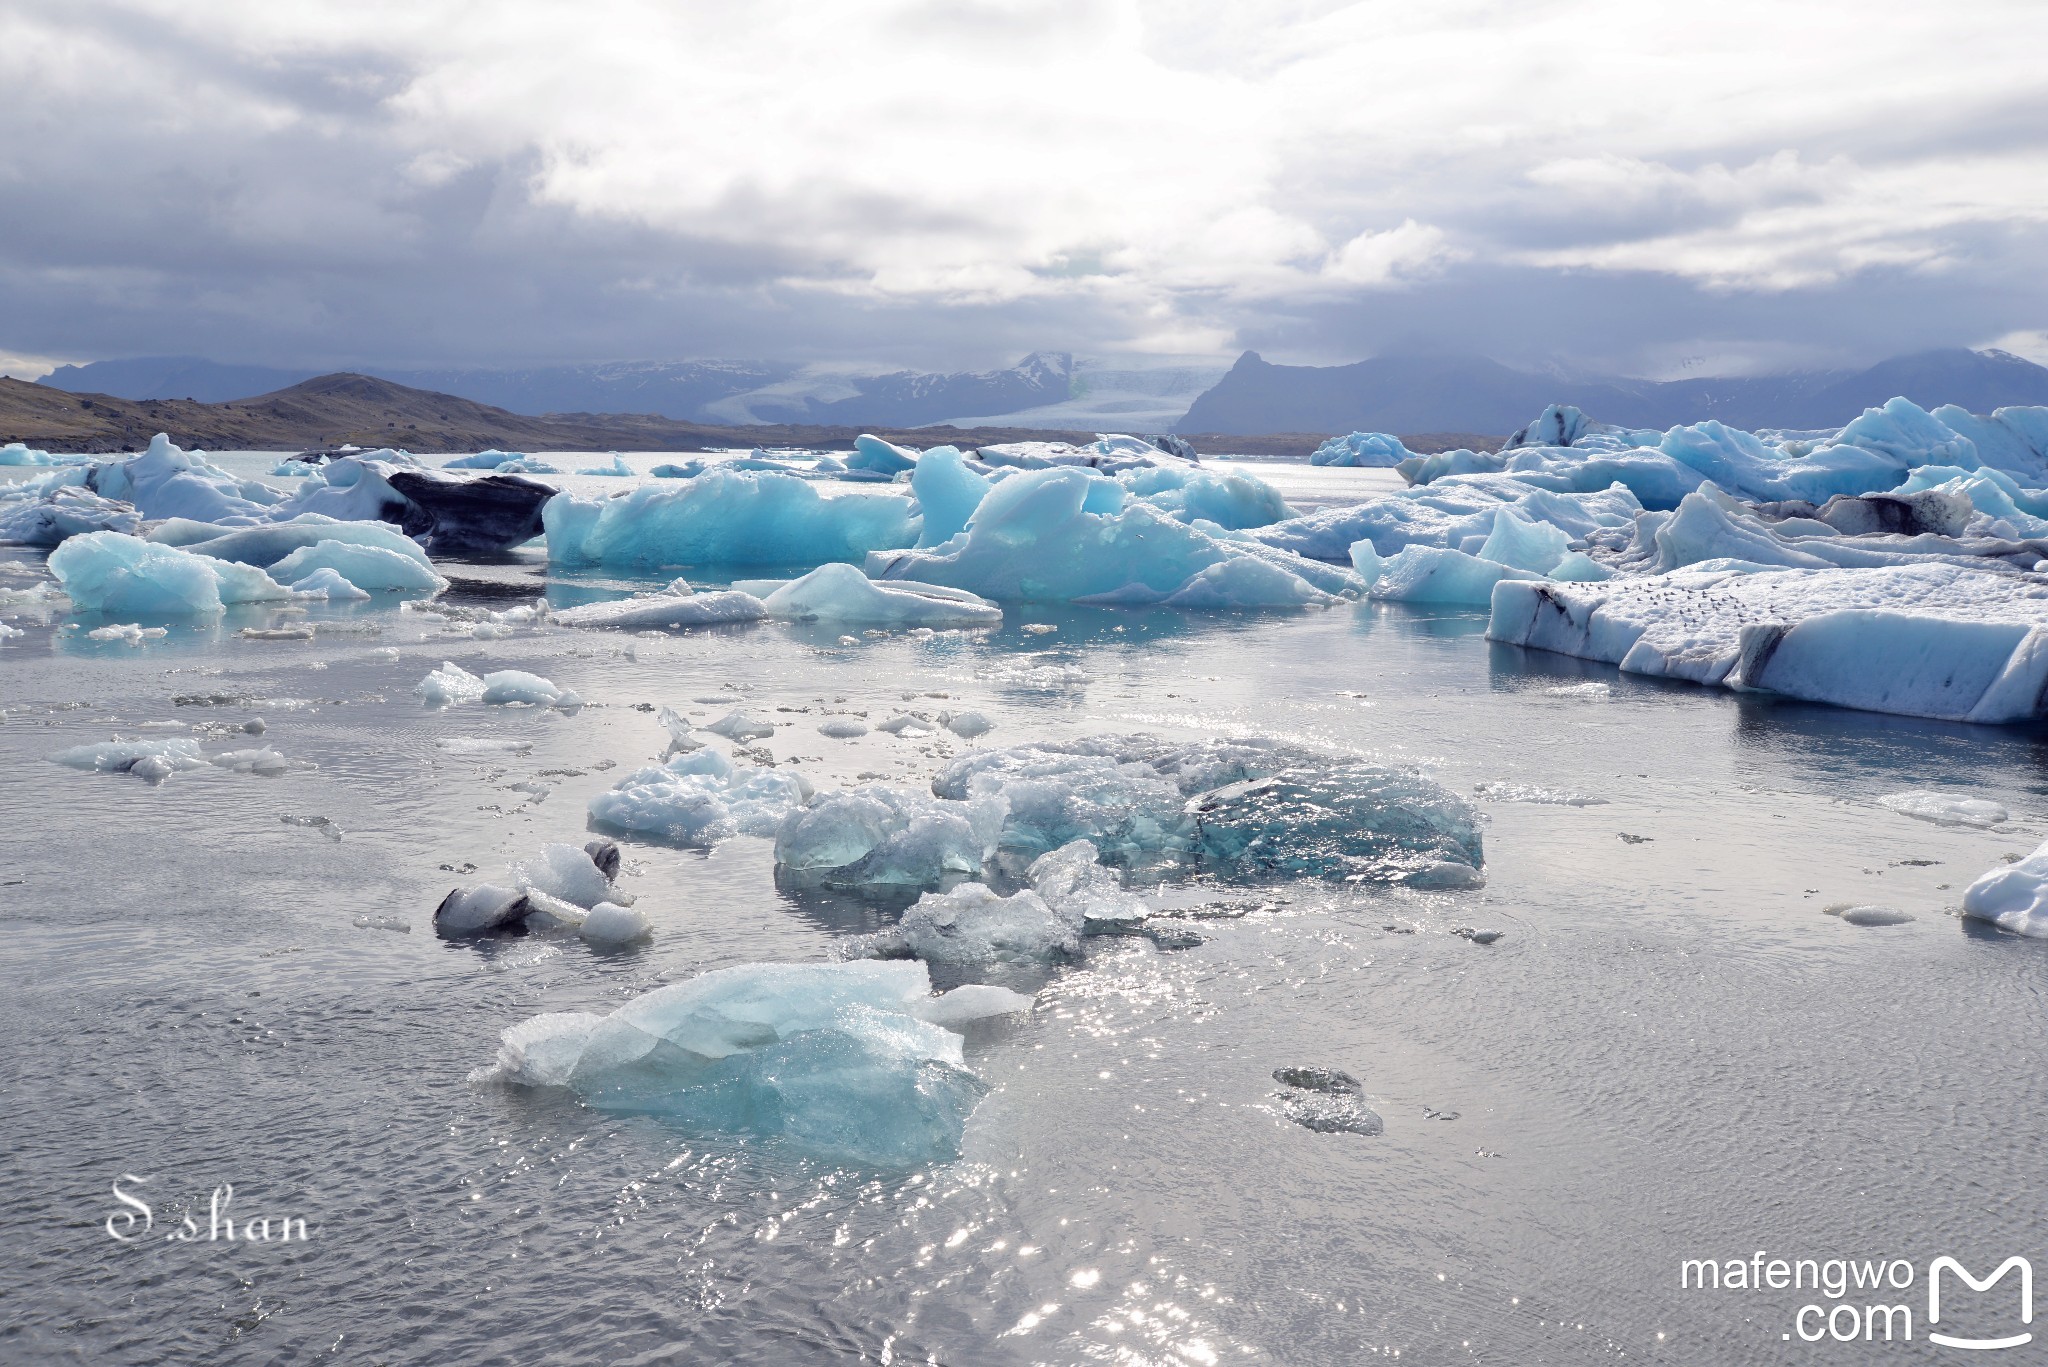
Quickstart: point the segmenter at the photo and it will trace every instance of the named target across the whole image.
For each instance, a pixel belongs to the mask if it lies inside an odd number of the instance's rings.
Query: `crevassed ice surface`
[[[2048,946],[1952,916],[1972,881],[2047,838],[2040,730],[1915,720],[1711,691],[1485,641],[1485,612],[1372,603],[1280,616],[1010,607],[994,631],[842,638],[839,625],[772,622],[649,637],[519,627],[503,637],[387,604],[239,605],[140,645],[56,635],[29,613],[0,648],[7,939],[0,977],[10,1167],[0,1217],[13,1262],[0,1360],[120,1363],[361,1361],[1174,1363],[1559,1362],[1779,1363],[1801,1294],[1679,1292],[1680,1258],[1962,1256],[2037,1251],[2048,1095],[2025,1047],[2038,1031]],[[1315,878],[1138,886],[1202,942],[1172,951],[1140,934],[1086,938],[1079,961],[1045,967],[1034,1012],[964,1026],[961,1062],[988,1087],[963,1126],[960,1159],[902,1169],[851,1163],[758,1135],[590,1106],[573,1091],[470,1085],[509,1027],[547,1012],[604,1015],[651,991],[740,963],[816,963],[893,921],[904,902],[776,877],[771,839],[629,840],[619,882],[654,928],[650,940],[603,952],[559,935],[443,942],[430,929],[438,899],[558,843],[583,844],[589,804],[662,761],[672,735],[643,703],[705,726],[737,710],[776,725],[765,746],[823,792],[877,782],[916,789],[973,747],[946,732],[821,736],[827,717],[977,710],[996,724],[985,746],[1146,732],[1183,745],[1248,734],[1427,774],[1485,814],[1485,887],[1455,891]],[[232,1182],[235,1215],[306,1217],[305,1248],[113,1243],[102,1229],[122,1173],[145,1176],[160,1235]],[[658,590],[664,577],[547,569],[534,557],[495,566],[436,561],[463,612]],[[295,765],[272,776],[203,763],[151,784],[50,759],[114,741],[192,740],[206,756],[272,745]],[[425,707],[413,687],[442,664],[533,673],[581,696],[584,709]],[[1312,1132],[1272,1071],[1330,1067],[1355,1076],[1383,1135]],[[1882,799],[1921,790],[1998,804],[2011,819],[1990,829],[1916,821]],[[1880,905],[1912,914],[1903,925],[1858,925],[1826,909]],[[242,638],[291,621],[317,627],[308,641]],[[1316,468],[1316,488],[1378,472]]]

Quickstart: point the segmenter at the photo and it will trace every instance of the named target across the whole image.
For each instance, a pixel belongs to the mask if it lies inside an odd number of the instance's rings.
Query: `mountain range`
[[[1946,349],[1895,358],[1863,370],[1659,382],[1606,376],[1574,377],[1519,371],[1477,356],[1383,357],[1337,367],[1277,366],[1248,350],[1218,383],[1195,399],[1174,430],[1217,434],[1376,431],[1395,433],[1442,430],[1503,433],[1518,429],[1549,403],[1572,403],[1597,420],[1632,427],[1665,428],[1712,418],[1742,428],[1837,428],[1864,410],[1900,394],[1928,408],[1951,402],[1980,413],[2005,405],[2048,405],[2048,369],[2005,351]]]
[[[1832,428],[1898,394],[1930,407],[1952,402],[1978,412],[2015,404],[2048,404],[2048,369],[2006,352],[1947,349],[1894,358],[1866,369],[1668,381],[1520,370],[1477,356],[1387,356],[1335,367],[1275,365],[1247,350],[1229,370],[1196,366],[1120,369],[1041,351],[1004,370],[945,373],[902,371],[864,377],[761,361],[630,362],[514,369],[390,370],[376,377],[406,388],[485,404],[506,417],[462,424],[463,432],[498,425],[515,416],[572,428],[588,439],[557,443],[558,450],[584,445],[595,430],[635,432],[651,448],[671,445],[662,424],[750,431],[766,442],[770,428],[1006,428],[1081,431],[1175,432],[1208,437],[1376,432],[1505,435],[1554,402],[1574,404],[1599,421],[1659,429],[1713,417],[1743,428]],[[50,389],[143,402],[239,403],[313,380],[311,372],[179,358],[140,358],[61,367],[37,382]]]

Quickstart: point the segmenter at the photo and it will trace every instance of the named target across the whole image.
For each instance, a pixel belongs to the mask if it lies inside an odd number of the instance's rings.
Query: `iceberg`
[[[1016,993],[933,996],[928,971],[922,963],[859,961],[823,964],[747,964],[712,971],[638,996],[608,1015],[550,1012],[505,1030],[494,1069],[481,1076],[516,1085],[570,1088],[598,1109],[663,1116],[705,1130],[778,1137],[798,1149],[863,1165],[910,1167],[957,1158],[964,1126],[986,1086],[966,1068],[959,1034],[938,1024],[1015,1010]]]
[[[1326,600],[1332,588],[1358,592],[1355,575],[1310,565],[1290,553],[1234,539],[1219,525],[1213,533],[1180,521],[1133,494],[1117,480],[1070,466],[1016,472],[990,488],[960,534],[931,548],[878,551],[867,557],[866,572],[877,581],[910,580],[961,588],[998,602],[1037,601],[1162,602],[1186,587],[1193,589],[1185,606],[1290,607]],[[1246,569],[1222,572],[1200,587],[1192,583],[1202,572],[1236,559],[1254,559],[1281,572],[1277,575]]]
[[[155,616],[199,616],[217,614],[228,604],[289,600],[291,591],[254,567],[198,555],[117,532],[90,532],[69,538],[49,555],[49,568],[79,611]]]
[[[415,468],[366,455],[333,459],[275,510],[272,521],[290,521],[314,513],[347,521],[380,521],[394,524],[431,554],[460,556],[498,554],[531,540],[543,532],[542,507],[557,494],[552,486],[502,470],[475,476]]]
[[[978,875],[995,852],[1007,806],[1001,799],[942,800],[911,790],[872,784],[823,794],[785,818],[776,835],[775,856],[778,874],[797,883],[853,887],[936,887],[949,880]]]
[[[2010,722],[2040,716],[2048,689],[2048,590],[2022,577],[1937,563],[1854,569],[1695,568],[1652,577],[1619,578],[1600,583],[1502,582],[1493,593],[1489,639],[1602,661],[1628,672],[1782,695],[1866,710],[1969,721]]]
[[[961,532],[995,481],[991,474],[979,473],[970,467],[964,456],[953,446],[934,447],[919,460],[911,478],[911,489],[922,515],[916,546],[926,548],[942,544]]]
[[[1315,466],[1373,467],[1393,467],[1414,456],[1395,435],[1380,433],[1353,432],[1347,436],[1330,438],[1322,443],[1311,456],[1310,463]]]
[[[812,798],[814,790],[804,777],[793,770],[739,769],[713,749],[698,749],[657,766],[644,768],[619,781],[612,790],[590,799],[589,820],[600,829],[644,836],[683,846],[706,846],[733,835],[774,836],[788,816]]]
[[[871,551],[913,545],[917,529],[912,500],[894,492],[849,492],[825,498],[811,482],[790,474],[715,468],[687,481],[655,481],[605,500],[561,494],[547,502],[543,515],[550,561],[560,564],[597,564],[621,566],[818,564],[827,561],[858,562]]]
[[[950,762],[932,782],[934,794],[953,801],[1000,799],[1004,812],[995,844],[1008,855],[1028,860],[1086,839],[1107,863],[1140,869],[1187,863],[1248,880],[1277,876],[1401,882],[1431,886],[1475,886],[1483,859],[1477,812],[1467,802],[1418,774],[1330,756],[1262,737],[1179,743],[1133,734],[982,750]]]
[[[1029,865],[1025,878],[1031,889],[1065,916],[1075,919],[1085,934],[1125,933],[1136,928],[1149,912],[1142,899],[1124,889],[1116,874],[1099,862],[1099,853],[1092,840],[1076,840],[1038,857]]]
[[[512,705],[572,709],[581,705],[581,699],[571,691],[560,687],[542,676],[519,670],[503,670],[484,675],[480,681],[483,687],[479,700],[486,705]]]
[[[170,519],[151,527],[144,540],[268,570],[294,553],[326,542],[381,549],[408,558],[422,571],[432,574],[432,563],[423,548],[391,525],[375,521],[344,521],[316,514],[303,514],[289,520],[231,529],[188,519]]]
[[[1562,492],[1541,488],[1512,475],[1493,475],[1444,482],[1383,495],[1355,504],[1334,506],[1274,524],[1252,534],[1261,543],[1320,561],[1349,563],[1352,546],[1367,541],[1379,556],[1390,557],[1410,546],[1433,546],[1479,555],[1492,540],[1504,509],[1521,525],[1563,534],[1568,545],[1603,532],[1632,531],[1645,506],[1626,486],[1603,485],[1590,491]],[[1554,542],[1551,532],[1536,531],[1533,535]],[[1495,548],[1506,549],[1511,543],[1504,537]]]
[[[79,485],[55,484],[47,487],[33,486],[0,487],[0,543],[33,546],[56,546],[70,537],[94,531],[108,531],[133,534],[141,530],[142,516],[131,504],[104,497]]]
[[[637,478],[637,473],[627,466],[620,455],[614,453],[611,463],[605,465],[580,469],[576,473],[585,476],[593,476]]]
[[[268,519],[283,495],[257,480],[242,480],[207,461],[202,451],[186,452],[159,432],[143,454],[128,459],[93,462],[86,477],[89,487],[104,497],[133,503],[147,519],[184,518],[219,524],[247,524]]]
[[[2048,844],[2044,844],[2020,862],[1995,868],[1976,879],[1965,892],[1961,911],[1965,917],[1990,923],[2006,931],[2033,938],[2048,938]]]
[[[553,611],[551,620],[564,625],[592,628],[636,629],[664,628],[681,629],[758,621],[768,616],[766,607],[754,595],[736,591],[696,592],[684,579],[676,578],[660,591],[608,602],[585,604]]]
[[[913,449],[895,445],[869,434],[861,434],[856,438],[853,452],[844,460],[845,467],[850,470],[865,471],[890,476],[914,469],[919,463],[919,453]]]
[[[293,551],[268,567],[273,576],[290,583],[320,570],[333,570],[357,590],[440,593],[448,587],[448,581],[413,557],[383,546],[362,544],[340,539],[324,539]]]
[[[1080,916],[1052,906],[1036,892],[1026,889],[1004,898],[982,883],[968,881],[947,892],[927,892],[905,912],[892,936],[915,958],[959,972],[981,973],[1037,967],[1053,960],[1079,957],[1083,925]]]
[[[451,662],[444,661],[440,668],[429,673],[415,689],[427,707],[437,708],[481,700],[485,689],[484,680]]]

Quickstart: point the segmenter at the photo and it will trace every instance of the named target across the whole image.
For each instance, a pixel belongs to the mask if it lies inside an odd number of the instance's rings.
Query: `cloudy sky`
[[[1669,376],[1839,363],[1931,346],[2000,344],[2048,361],[2048,4],[2030,0],[1875,5],[1868,0],[1266,0],[719,0],[582,0],[581,4],[467,0],[6,0],[0,32],[0,370],[34,371],[38,360],[177,353],[289,366],[494,364],[710,356],[946,369],[1005,364],[1038,347],[1133,360],[1228,357],[1247,346],[1296,363],[1429,349]]]

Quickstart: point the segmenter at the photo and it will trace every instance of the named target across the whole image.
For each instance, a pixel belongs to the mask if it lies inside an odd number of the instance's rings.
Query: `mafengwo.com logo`
[[[1811,1297],[1791,1311],[1781,1339],[1812,1344],[1867,1345],[1921,1341],[1945,1348],[1982,1352],[2024,1347],[2033,1341],[2033,1266],[2026,1256],[2009,1256],[1981,1276],[1954,1255],[1936,1255],[1922,1267],[1910,1258],[1854,1259],[1781,1258],[1760,1250],[1747,1259],[1682,1259],[1681,1290],[1729,1293],[1811,1292]]]

